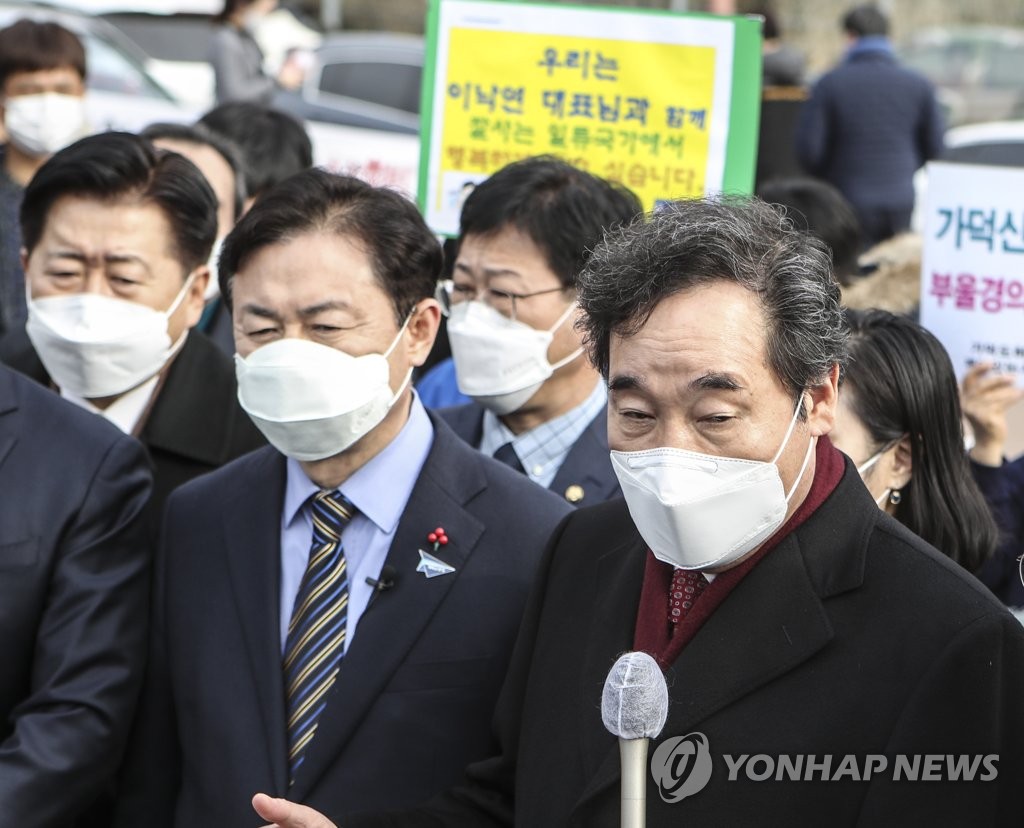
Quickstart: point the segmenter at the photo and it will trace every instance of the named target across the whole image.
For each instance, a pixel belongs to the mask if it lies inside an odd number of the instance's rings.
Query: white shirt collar
[[[98,414],[111,422],[126,434],[132,434],[148,407],[161,377],[159,373],[145,382],[119,396],[105,409],[99,409],[88,400],[62,388],[59,393],[63,398],[93,413]]]

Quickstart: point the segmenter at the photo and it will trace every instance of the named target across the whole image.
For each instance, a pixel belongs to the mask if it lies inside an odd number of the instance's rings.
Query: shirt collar
[[[65,399],[87,410],[100,415],[118,427],[122,432],[131,435],[147,408],[160,378],[159,373],[145,382],[119,396],[106,409],[99,409],[88,400],[61,387],[60,393]]]
[[[480,451],[490,457],[503,445],[510,441],[523,466],[529,473],[531,469],[544,469],[552,463],[561,463],[572,446],[607,404],[607,389],[599,379],[590,395],[579,405],[564,414],[519,435],[514,435],[491,410],[486,410],[484,414]]]
[[[414,390],[408,419],[399,433],[385,448],[359,469],[339,487],[342,494],[351,501],[358,511],[372,522],[380,531],[389,534],[395,530],[433,442],[433,426],[418,396]],[[299,461],[288,457],[283,517],[287,527],[297,519],[311,497],[321,490],[305,473]]]
[[[847,58],[851,58],[861,54],[874,53],[879,53],[892,54],[892,47],[891,42],[887,36],[881,35],[866,35],[857,39],[850,47],[847,52]]]

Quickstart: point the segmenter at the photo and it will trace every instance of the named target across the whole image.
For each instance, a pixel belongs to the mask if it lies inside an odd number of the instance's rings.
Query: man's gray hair
[[[775,374],[796,394],[823,382],[834,365],[844,366],[847,355],[847,329],[840,309],[840,288],[832,273],[830,254],[826,246],[812,236],[794,229],[784,213],[756,198],[721,197],[673,202],[646,220],[642,218],[609,233],[595,248],[578,280],[579,304],[585,314],[580,323],[592,361],[606,379],[609,372],[609,345],[612,334],[627,337],[639,331],[661,300],[679,292],[721,280],[739,283],[756,295],[765,314],[767,354]]]

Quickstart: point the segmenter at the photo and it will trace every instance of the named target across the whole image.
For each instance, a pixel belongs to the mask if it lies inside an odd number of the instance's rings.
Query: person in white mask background
[[[18,222],[18,213],[24,188],[35,173],[53,153],[85,134],[87,128],[84,104],[86,68],[86,58],[82,43],[73,33],[56,23],[22,19],[0,31],[0,136],[5,136],[0,151],[0,318],[0,334],[24,325],[26,310],[20,254],[21,240]]]
[[[237,403],[232,361],[194,328],[201,315],[209,272],[207,264],[217,227],[215,196],[198,168],[181,155],[156,149],[146,139],[124,133],[106,133],[82,139],[54,155],[37,173],[26,190],[20,213],[29,315],[25,328],[8,334],[0,344],[0,360],[44,384],[53,386],[64,398],[101,415],[144,444],[154,465],[153,526],[158,523],[163,501],[176,486],[264,443]]]
[[[853,460],[875,502],[913,532],[994,588],[1007,568],[1005,560],[989,561],[998,541],[997,527],[971,470],[965,446],[958,387],[950,357],[936,337],[911,319],[880,310],[862,312],[846,311],[850,327],[850,363],[841,383],[833,443]]]
[[[494,724],[500,753],[468,770],[465,784],[415,813],[359,817],[341,809],[325,814],[344,828],[563,826],[620,826],[619,740],[604,728],[599,701],[604,680],[622,652],[639,649],[655,656],[664,669],[669,698],[667,722],[652,744],[646,795],[646,825],[774,825],[1021,824],[1024,804],[1017,792],[1024,769],[1024,628],[977,581],[876,506],[851,461],[831,445],[840,371],[846,360],[846,332],[827,248],[762,201],[701,199],[676,202],[644,222],[610,233],[597,245],[579,279],[579,300],[591,356],[609,383],[609,437],[625,498],[576,511],[564,522],[543,561]],[[264,821],[292,828],[329,825],[307,809],[260,796],[253,802]],[[894,777],[895,756],[943,755],[933,782]],[[985,777],[967,781],[945,763],[949,756],[999,757]],[[689,775],[698,750],[711,765],[710,778]],[[868,756],[885,757],[885,771],[863,773]],[[765,772],[798,761],[797,773]]]
[[[576,506],[591,505],[619,495],[619,487],[608,460],[605,384],[585,355],[576,323],[580,315],[576,302],[576,277],[588,253],[606,229],[630,221],[642,211],[634,194],[553,157],[537,157],[508,165],[473,190],[462,207],[457,258],[443,297],[448,313],[447,329],[458,388],[474,402],[442,411],[442,416],[464,440],[530,477]]]
[[[393,191],[312,169],[285,181],[258,201],[225,240],[219,266],[222,295],[233,306],[239,402],[272,444],[180,489],[170,498],[155,584],[155,639],[116,824],[126,826],[246,825],[254,821],[249,802],[256,789],[303,798],[327,808],[369,809],[417,804],[459,780],[464,765],[491,752],[489,725],[533,576],[547,538],[572,507],[522,476],[474,450],[422,406],[410,385],[411,373],[429,353],[441,318],[434,292],[442,262],[440,246],[412,203]]]
[[[231,357],[234,353],[234,342],[230,311],[220,298],[219,287],[216,277],[216,264],[224,238],[242,215],[247,196],[244,167],[240,151],[232,142],[200,124],[191,125],[167,123],[157,123],[146,127],[140,134],[151,141],[156,147],[179,153],[193,162],[203,174],[217,198],[217,233],[208,263],[210,275],[205,293],[206,302],[202,316],[196,326]]]

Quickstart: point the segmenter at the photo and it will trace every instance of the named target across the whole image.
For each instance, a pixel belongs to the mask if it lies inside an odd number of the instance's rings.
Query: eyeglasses
[[[456,283],[451,279],[439,282],[435,295],[445,315],[449,315],[453,307],[464,302],[475,300],[483,301],[498,312],[515,320],[517,312],[517,302],[548,294],[566,291],[565,287],[558,287],[527,293],[516,293],[490,288],[478,291],[474,286]]]

